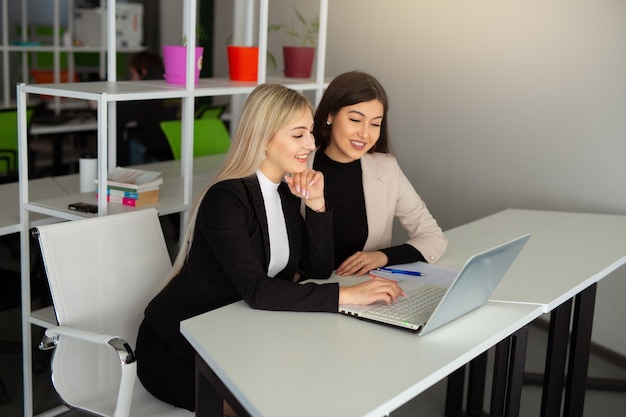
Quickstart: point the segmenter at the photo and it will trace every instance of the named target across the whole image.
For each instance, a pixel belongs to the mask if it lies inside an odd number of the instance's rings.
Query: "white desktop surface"
[[[97,123],[97,119],[94,117],[90,118],[80,117],[79,118],[68,120],[67,122],[56,124],[32,124],[29,129],[29,133],[34,136],[41,135],[47,135],[64,133],[68,133],[90,131],[96,131],[98,126]]]
[[[269,417],[370,416],[379,417],[394,410],[542,314],[541,306],[491,302],[424,336],[338,314],[324,313],[277,312],[254,310],[241,301],[181,322],[181,331],[204,360],[252,415]]]
[[[450,241],[445,255],[437,264],[459,270],[471,255],[529,232],[532,236],[491,297],[492,300],[537,303],[543,306],[545,312],[549,312],[626,263],[626,216],[567,212],[509,209],[444,232]]]
[[[196,176],[213,178],[225,159],[225,154],[216,154],[214,155],[210,155],[195,157],[193,159],[193,175]],[[131,166],[130,168],[136,168],[161,172],[163,177],[164,178],[181,176],[181,160],[171,160]]]
[[[19,182],[15,182],[0,185],[0,235],[4,235],[19,232],[21,228],[20,225],[19,200]],[[65,190],[51,177],[29,180],[29,190],[31,199],[43,199],[65,194]],[[36,225],[44,221],[45,216],[37,215],[31,216],[31,224]]]

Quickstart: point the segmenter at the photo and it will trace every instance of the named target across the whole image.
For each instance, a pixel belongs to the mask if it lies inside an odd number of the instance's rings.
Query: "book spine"
[[[128,198],[134,199],[138,199],[140,195],[136,192],[125,191],[121,190],[111,189],[109,188],[107,192],[109,196],[114,196]]]
[[[107,195],[115,195],[131,197],[137,195],[135,196],[140,196],[143,194],[150,192],[154,192],[159,190],[159,186],[138,190],[112,186],[107,186]],[[125,192],[125,195],[120,194]],[[97,186],[96,189],[97,192]]]
[[[107,201],[113,203],[117,203],[121,204],[123,201],[123,197],[107,195]]]
[[[107,185],[107,190],[113,190],[130,192],[134,192],[135,193],[139,191],[135,188],[131,188],[118,186],[112,185]]]
[[[134,207],[145,204],[141,203],[137,199],[127,198],[115,196],[107,196],[107,201],[114,204],[121,204],[127,206]],[[155,204],[158,201],[154,201]],[[152,204],[150,203],[144,203],[146,204]]]

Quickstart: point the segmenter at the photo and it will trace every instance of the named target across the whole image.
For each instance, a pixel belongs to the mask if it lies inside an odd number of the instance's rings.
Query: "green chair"
[[[18,177],[18,134],[17,109],[2,109],[0,113],[0,183],[17,181]],[[30,107],[27,111],[27,122],[29,122],[34,110]]]
[[[193,157],[208,155],[226,153],[230,147],[231,142],[229,133],[224,124],[219,118],[203,118],[199,119],[194,119],[194,130],[193,153]],[[161,128],[165,135],[170,145],[175,160],[181,159],[181,139],[182,125],[180,120],[173,120],[171,121],[164,121],[160,123]]]
[[[195,112],[195,119],[208,118],[220,118],[228,105],[205,104],[198,107]]]

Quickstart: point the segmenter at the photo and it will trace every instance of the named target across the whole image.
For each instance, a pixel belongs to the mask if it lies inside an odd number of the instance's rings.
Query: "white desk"
[[[217,154],[215,155],[210,155],[194,157],[193,162],[193,175],[198,177],[213,178],[216,172],[221,166],[225,158],[226,154]],[[173,177],[179,177],[181,174],[181,160],[172,160],[170,161],[165,161],[139,165],[135,166],[137,168],[162,172],[161,173],[164,178]]]
[[[15,182],[0,185],[0,235],[3,235],[20,232],[19,196],[19,183]],[[31,198],[42,199],[65,194],[65,192],[61,186],[51,178],[47,177],[38,179],[30,180],[30,188]],[[39,215],[34,215],[31,219],[31,225],[42,224],[47,221],[45,216]]]
[[[68,133],[73,133],[89,131],[97,131],[97,119],[94,117],[80,117],[78,118],[69,120],[66,122],[58,124],[37,124],[33,123],[30,127],[29,133],[32,135],[46,135]]]
[[[543,310],[537,305],[489,302],[484,306],[422,337],[406,331],[363,321],[338,314],[318,313],[274,312],[254,310],[242,301],[181,322],[181,331],[196,350],[201,359],[197,364],[206,363],[251,416],[290,416],[381,416],[394,410],[485,351],[507,338],[540,315]],[[201,394],[202,400],[214,394],[209,386],[204,386]]]
[[[626,262],[626,216],[523,210],[506,210],[446,232],[449,242],[448,251],[438,264],[458,269],[473,254],[528,232],[533,235],[487,305],[423,337],[400,333],[396,330],[332,314],[278,313],[254,311],[241,302],[182,322],[181,330],[199,354],[198,366],[208,365],[220,381],[240,402],[251,414],[260,416],[303,415],[313,409],[312,415],[379,415],[386,414],[475,357],[484,357],[485,350],[503,340],[502,333],[496,336],[489,320],[494,320],[511,334],[517,325],[522,326],[540,313],[552,313],[550,335],[541,415],[560,415],[563,387],[566,388],[564,415],[582,415],[589,343],[596,282]],[[572,299],[576,300],[569,356],[568,381],[564,384]],[[409,351],[413,356],[428,358],[414,365],[403,359]],[[368,377],[370,372],[385,383],[375,387]],[[201,380],[203,392],[212,392]],[[482,414],[482,391],[478,403]],[[399,378],[404,382],[396,383],[392,377]],[[483,313],[490,318],[481,322]],[[513,319],[514,310],[521,314]],[[467,334],[470,328],[478,334]]]
[[[626,263],[626,216],[582,213],[508,209],[445,232],[449,240],[448,251],[438,264],[457,269],[473,254],[528,232],[533,235],[492,296],[493,300],[536,303],[542,305],[546,313],[551,311]]]
[[[459,270],[467,258],[475,253],[528,232],[533,235],[492,296],[492,300],[512,302],[533,303],[540,306],[545,313],[551,313],[546,369],[543,378],[543,394],[541,415],[557,415],[561,413],[562,393],[565,388],[563,415],[582,416],[587,378],[587,370],[595,299],[596,283],[613,271],[626,263],[626,216],[580,213],[509,209],[447,231],[450,246],[439,264]],[[482,393],[476,391],[475,405],[468,405],[468,409],[482,407]],[[450,379],[462,380],[464,375],[461,371]],[[567,381],[564,376],[569,345]],[[468,386],[478,385],[480,381],[475,381]],[[570,339],[570,324],[573,330]],[[454,414],[453,409],[447,414]],[[469,414],[476,412],[469,409]]]
[[[59,124],[36,124],[36,120],[29,128],[29,134],[33,137],[28,142],[29,149],[32,150],[33,142],[37,141],[46,140],[51,141],[52,157],[52,171],[53,175],[59,175],[63,173],[63,146],[64,134],[82,133],[91,131],[95,133],[97,130],[97,118],[89,116],[80,116]]]

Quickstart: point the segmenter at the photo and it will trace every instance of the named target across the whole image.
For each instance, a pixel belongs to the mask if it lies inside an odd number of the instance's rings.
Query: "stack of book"
[[[110,203],[119,204],[136,207],[158,203],[159,199],[159,187],[163,180],[160,172],[118,167],[108,173],[107,190],[107,199]]]

